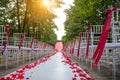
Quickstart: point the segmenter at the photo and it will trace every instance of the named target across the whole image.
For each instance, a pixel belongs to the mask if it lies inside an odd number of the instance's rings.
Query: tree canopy
[[[68,42],[74,38],[75,37],[79,35],[79,32],[84,31],[86,30],[86,26],[90,25],[88,24],[97,25],[104,24],[106,18],[106,14],[105,10],[108,8],[115,7],[113,6],[118,7],[120,7],[120,5],[118,4],[120,4],[119,0],[75,0],[73,4],[75,5],[71,6],[71,8],[65,11],[67,16],[67,18],[64,24],[65,24],[66,35],[63,38],[64,43]]]
[[[11,35],[12,37],[12,33],[27,33],[25,34],[29,37],[32,37],[33,35],[33,37],[38,39],[42,41],[44,41],[48,43],[53,44],[55,43],[57,39],[56,35],[53,30],[53,29],[57,27],[56,26],[53,21],[53,19],[57,16],[53,13],[52,8],[55,8],[60,7],[60,6],[62,2],[61,0],[52,0],[54,1],[47,0],[52,4],[48,6],[47,6],[43,4],[43,1],[45,0],[0,0],[0,25],[6,25],[4,24],[11,25],[12,27],[10,36]]]

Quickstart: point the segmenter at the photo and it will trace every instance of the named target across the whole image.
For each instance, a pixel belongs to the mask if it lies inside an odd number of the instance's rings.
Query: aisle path
[[[73,75],[71,70],[68,65],[64,65],[61,61],[63,60],[63,58],[61,54],[62,53],[58,53],[56,54],[49,59],[49,60],[44,63],[37,66],[33,69],[26,72],[25,76],[28,76],[29,77],[31,72],[33,72],[32,77],[29,79],[34,80],[41,80],[39,79],[44,80],[71,80],[71,78]]]
[[[12,73],[5,76],[4,79],[7,78],[12,78],[16,80],[21,80],[19,79],[24,80],[92,80],[92,78],[88,75],[79,67],[78,67],[76,63],[71,62],[71,60],[69,59],[70,58],[60,52],[57,52],[57,53],[51,56],[49,56],[45,58],[44,58],[41,60],[35,62],[31,64],[27,65],[21,69],[18,70]],[[0,80],[2,80],[1,78]]]

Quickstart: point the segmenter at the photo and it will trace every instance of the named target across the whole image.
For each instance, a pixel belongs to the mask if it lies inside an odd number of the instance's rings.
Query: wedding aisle
[[[26,65],[26,66],[22,68],[7,75],[1,78],[0,79],[1,80],[93,80],[93,78],[92,78],[84,71],[82,71],[84,70],[80,68],[77,63],[72,62],[71,58],[66,55],[66,54],[59,52],[55,53],[50,54],[52,55],[47,56],[40,60],[34,62],[34,63]]]

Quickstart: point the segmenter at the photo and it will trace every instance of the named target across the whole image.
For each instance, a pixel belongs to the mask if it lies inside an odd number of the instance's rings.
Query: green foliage
[[[55,27],[56,29],[55,23],[54,25],[53,20],[56,16],[52,11],[52,10],[51,8],[52,8],[61,7],[59,6],[63,3],[62,2],[61,0],[54,0],[51,6],[53,7],[50,8],[50,7],[45,7],[47,6],[43,5],[43,0],[0,0],[0,24],[3,25],[5,24],[12,25],[12,28],[10,34],[11,32],[10,36],[11,35],[14,33],[20,32],[18,33],[24,32],[28,35],[26,36],[31,36],[31,37],[33,36],[38,39],[42,41],[47,42],[51,44],[54,44],[57,38],[53,30]]]
[[[106,14],[105,10],[108,8],[110,8],[114,6],[119,7],[119,0],[118,1],[116,0],[75,0],[74,2],[74,6],[71,6],[71,8],[65,11],[67,15],[67,19],[65,23],[65,26],[66,34],[63,38],[64,43],[67,42],[68,42],[72,39],[77,36],[79,36],[79,32],[80,32],[83,31],[81,32],[85,31],[86,26],[88,26],[90,24],[95,25],[100,24],[104,24],[106,18]]]

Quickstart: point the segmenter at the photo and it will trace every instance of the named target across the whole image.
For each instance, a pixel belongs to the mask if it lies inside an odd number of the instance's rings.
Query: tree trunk
[[[27,23],[27,11],[25,11],[25,17],[24,15],[23,25],[22,32],[24,33],[25,28]]]
[[[27,29],[27,36],[30,37],[30,30],[28,26]]]
[[[36,36],[35,33],[36,35],[35,30],[35,26],[36,26],[33,22],[33,37],[36,38]]]
[[[21,26],[20,21],[20,17],[19,13],[20,15],[19,6],[19,2],[20,1],[16,0],[17,1],[16,6],[17,4],[17,17],[18,23],[18,27],[19,31],[18,29],[19,33],[21,33],[21,29],[20,24]]]
[[[25,28],[27,23],[27,17],[28,5],[28,0],[26,2],[26,9],[24,17],[23,24],[22,32],[24,33]]]

